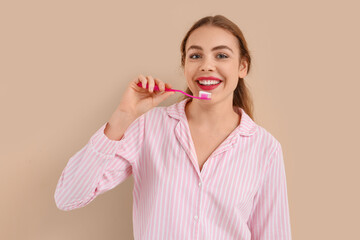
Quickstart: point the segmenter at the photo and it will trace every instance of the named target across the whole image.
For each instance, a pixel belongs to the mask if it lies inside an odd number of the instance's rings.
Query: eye
[[[222,53],[218,53],[220,54],[217,54],[217,56],[219,59],[223,59],[228,58],[227,54]],[[201,57],[200,54],[192,54],[188,57],[191,59],[197,59]]]
[[[216,56],[222,56],[219,58],[227,58],[229,57],[225,54],[221,53]]]
[[[193,54],[188,57],[191,59],[197,59],[193,57],[196,56],[201,56],[198,54]]]

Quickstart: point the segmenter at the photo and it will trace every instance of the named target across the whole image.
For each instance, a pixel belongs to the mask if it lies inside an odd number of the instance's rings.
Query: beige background
[[[252,72],[245,78],[254,98],[256,122],[275,136],[282,144],[286,169],[293,239],[359,239],[359,149],[360,121],[359,72],[359,4],[349,0],[335,1],[278,1],[149,1],[126,3],[119,1],[0,1],[0,44],[1,114],[0,189],[1,193],[0,216],[0,239],[88,239],[132,239],[132,191],[133,181],[131,177],[114,189],[100,196],[84,208],[66,212],[57,209],[53,197],[58,179],[69,158],[85,145],[94,132],[108,120],[116,107],[127,83],[139,74],[149,74],[171,83],[176,88],[185,88],[185,80],[180,67],[180,43],[187,30],[199,18],[209,15],[222,14],[238,24],[247,39],[253,59]],[[160,105],[168,105],[177,101],[177,94]]]

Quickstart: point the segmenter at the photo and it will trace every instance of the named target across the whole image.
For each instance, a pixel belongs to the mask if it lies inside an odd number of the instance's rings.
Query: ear
[[[240,78],[244,78],[247,74],[248,66],[248,62],[244,59],[242,59],[239,67],[239,76]]]

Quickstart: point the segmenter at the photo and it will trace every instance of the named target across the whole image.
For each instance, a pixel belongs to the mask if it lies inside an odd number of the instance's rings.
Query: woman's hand
[[[126,90],[121,99],[120,103],[117,108],[113,113],[104,130],[105,135],[112,140],[120,140],[128,127],[135,119],[139,117],[146,112],[154,107],[174,93],[175,92],[166,92],[164,87],[171,88],[171,84],[166,84],[159,80],[150,76],[144,77],[143,75],[139,75],[137,78],[130,82]],[[159,87],[160,91],[153,92],[155,84]],[[140,81],[142,84],[142,88],[137,85]],[[147,83],[149,85],[148,90],[146,87]]]
[[[124,112],[136,118],[140,116],[149,110],[156,106],[167,98],[175,92],[166,92],[164,87],[171,88],[171,85],[165,83],[158,79],[151,76],[146,76],[140,75],[136,78],[130,82],[126,90],[121,99],[120,103],[117,108],[116,111]],[[160,91],[153,91],[155,85],[159,87]],[[141,81],[142,87],[139,87],[137,84]],[[148,89],[145,88],[148,83],[149,85]]]

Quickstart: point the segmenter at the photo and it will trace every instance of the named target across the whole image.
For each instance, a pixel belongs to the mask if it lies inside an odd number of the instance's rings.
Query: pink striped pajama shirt
[[[67,211],[86,206],[97,196],[115,187],[131,175],[134,179],[133,200],[133,227],[134,239],[158,240],[165,239],[184,240],[263,239],[276,240],[291,239],[291,233],[286,178],[281,145],[270,133],[255,123],[240,107],[236,110],[242,116],[240,124],[211,155],[200,170],[184,109],[189,98],[168,107],[156,107],[139,117],[129,126],[121,140],[117,141],[108,139],[104,132],[107,122],[97,130],[86,145],[70,158],[58,182],[55,192],[55,201],[58,208]]]

